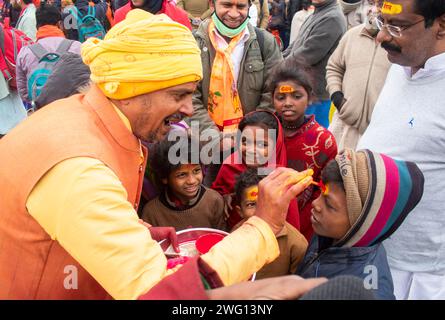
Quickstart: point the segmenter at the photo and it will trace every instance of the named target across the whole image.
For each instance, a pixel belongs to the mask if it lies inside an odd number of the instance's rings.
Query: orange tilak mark
[[[249,188],[246,191],[247,196],[247,200],[252,201],[256,201],[258,196],[258,188],[257,186],[253,186]]]
[[[291,93],[295,92],[295,90],[292,86],[286,85],[284,85],[279,87],[279,93]]]

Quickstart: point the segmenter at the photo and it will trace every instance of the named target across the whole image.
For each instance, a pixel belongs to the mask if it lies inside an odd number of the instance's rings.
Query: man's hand
[[[284,226],[290,201],[307,188],[310,184],[312,180],[312,176],[308,176],[297,183],[294,181],[289,186],[290,177],[295,176],[295,170],[281,167],[276,169],[259,183],[259,191],[255,215],[267,222],[276,236]]]
[[[285,300],[298,299],[307,292],[320,285],[326,282],[327,278],[322,278],[304,279],[295,275],[290,275],[284,276],[259,280],[252,282],[244,282],[227,287],[223,287],[207,291],[209,299],[216,300],[269,300]]]
[[[170,243],[171,243],[174,250],[178,253],[180,252],[178,244],[177,236],[175,228],[171,227],[153,227],[149,224],[145,222],[141,219],[139,219],[139,222],[146,227],[147,227],[151,235],[152,239],[153,239],[159,242],[165,239],[169,239]]]

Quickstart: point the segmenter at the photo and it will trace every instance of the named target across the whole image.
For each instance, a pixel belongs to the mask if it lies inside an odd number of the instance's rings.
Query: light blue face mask
[[[212,15],[212,20],[214,23],[216,28],[220,34],[227,37],[232,38],[236,36],[242,32],[247,26],[249,22],[250,17],[248,16],[240,26],[236,28],[231,28],[225,25],[216,14],[216,12],[215,11]]]

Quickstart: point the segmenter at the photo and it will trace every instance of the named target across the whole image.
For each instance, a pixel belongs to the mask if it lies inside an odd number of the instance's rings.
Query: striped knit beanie
[[[408,215],[415,207],[422,197],[424,185],[424,178],[422,173],[415,163],[395,160],[385,155],[365,150],[355,152],[349,149],[345,149],[336,158],[343,181],[346,196],[348,212],[351,228],[341,241],[337,242],[337,246],[352,247],[362,247],[371,246],[381,242],[394,233]]]

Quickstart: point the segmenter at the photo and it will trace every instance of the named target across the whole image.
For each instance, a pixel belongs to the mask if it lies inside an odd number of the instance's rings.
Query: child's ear
[[[241,217],[243,217],[241,210],[241,207],[239,205],[235,205],[234,208],[236,213]]]
[[[162,181],[161,182],[165,185],[169,184],[168,183],[168,179],[164,178],[160,180]]]
[[[445,14],[443,14],[443,15],[437,18],[438,22],[439,22],[439,26],[438,37],[440,39],[444,39],[445,37]]]

